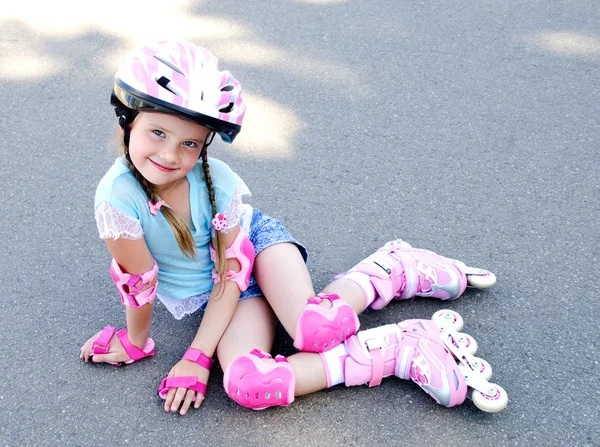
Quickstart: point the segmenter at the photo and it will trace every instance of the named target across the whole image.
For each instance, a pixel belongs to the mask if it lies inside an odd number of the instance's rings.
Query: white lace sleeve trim
[[[128,216],[120,210],[107,202],[102,202],[96,209],[95,216],[100,238],[103,239],[112,239],[116,240],[120,238],[135,240],[142,238],[144,233],[139,221]]]
[[[231,231],[240,223],[240,219],[244,213],[244,208],[243,197],[252,195],[249,189],[243,180],[240,178],[230,204],[224,214],[227,220],[226,225],[221,231],[221,233],[225,234]]]

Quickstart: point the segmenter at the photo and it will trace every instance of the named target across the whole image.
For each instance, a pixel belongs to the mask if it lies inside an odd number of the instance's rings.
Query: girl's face
[[[129,153],[133,164],[146,180],[162,189],[175,185],[193,169],[197,162],[203,145],[211,130],[202,126],[169,114],[150,112],[140,112],[133,123],[130,134]]]

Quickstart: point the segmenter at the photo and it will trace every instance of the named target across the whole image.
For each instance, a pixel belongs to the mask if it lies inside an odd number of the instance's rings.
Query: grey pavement
[[[63,2],[0,2],[0,192],[0,284],[0,446],[92,445],[353,446],[391,445],[498,446],[600,446],[599,289],[600,8],[593,0],[527,1],[265,0]],[[122,369],[85,364],[78,359],[78,346],[104,325],[124,325],[124,312],[108,274],[109,255],[97,233],[93,216],[94,189],[114,157],[110,150],[116,120],[108,103],[112,76],[122,58],[140,41],[167,36],[184,37],[211,49],[241,81],[248,101],[248,117],[240,138],[230,147],[216,143],[211,154],[231,164],[253,191],[252,205],[280,219],[310,250],[309,268],[317,289],[391,238],[397,238],[496,272],[498,284],[487,292],[471,291],[450,304],[432,300],[396,301],[380,312],[367,311],[361,319],[364,329],[409,318],[426,318],[445,306],[463,314],[466,331],[479,341],[479,353],[494,367],[494,380],[508,391],[509,407],[499,415],[482,413],[470,402],[452,410],[440,407],[414,384],[390,377],[377,388],[340,386],[297,399],[291,406],[256,412],[238,407],[224,394],[221,369],[213,369],[204,406],[184,417],[164,413],[155,391],[164,374],[182,355],[200,321],[200,314],[176,322],[162,306],[157,306],[151,332],[158,345],[156,357]],[[294,352],[290,339],[280,329],[276,349],[286,355]]]

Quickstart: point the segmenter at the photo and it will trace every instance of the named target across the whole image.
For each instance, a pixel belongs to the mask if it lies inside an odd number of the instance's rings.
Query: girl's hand
[[[179,412],[182,416],[186,414],[191,405],[194,398],[196,398],[193,403],[194,408],[199,408],[205,397],[201,393],[184,388],[173,388],[168,391],[164,408],[166,412],[177,412],[181,405],[181,408]],[[193,362],[182,359],[169,371],[167,377],[173,377],[194,376],[198,378],[202,383],[207,384],[210,372],[209,370]]]
[[[107,354],[93,354],[92,349],[92,344],[100,335],[103,331],[100,331],[88,340],[80,349],[80,359],[83,359],[86,363],[90,360],[95,363],[101,363],[105,362],[116,363],[124,362],[130,360],[129,356],[126,352],[116,334],[112,337],[109,343],[109,349]]]

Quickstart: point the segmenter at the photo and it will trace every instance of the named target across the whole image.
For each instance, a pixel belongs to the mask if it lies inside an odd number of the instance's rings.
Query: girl
[[[255,409],[290,404],[296,397],[344,382],[348,386],[368,383],[372,387],[389,375],[413,380],[442,405],[451,406],[463,403],[470,385],[488,411],[500,411],[506,404],[506,392],[484,380],[490,365],[470,355],[475,341],[447,325],[461,317],[449,311],[436,314],[437,324],[429,320],[412,320],[359,332],[358,314],[369,306],[379,310],[392,300],[426,296],[444,300],[459,298],[468,284],[487,288],[496,281],[492,274],[417,248],[399,240],[389,243],[329,284],[316,296],[306,267],[307,251],[279,222],[242,203],[242,197],[250,193],[244,182],[223,162],[208,158],[207,150],[216,134],[228,144],[240,133],[245,107],[239,82],[228,72],[219,70],[216,57],[206,50],[184,41],[165,41],[138,48],[116,73],[112,98],[123,139],[123,156],[117,159],[98,185],[95,202],[98,229],[113,258],[109,271],[126,309],[127,329],[108,327],[91,337],[81,348],[80,357],[87,362],[127,365],[154,354],[154,342],[149,336],[154,297],[158,298],[177,319],[200,309],[205,312],[198,331],[182,359],[173,366],[158,389],[167,411],[185,414],[192,405],[197,409],[206,395],[206,385],[215,351],[223,369],[226,394],[243,406]],[[300,352],[287,358],[269,356],[277,316]],[[477,369],[476,382],[464,372]]]

